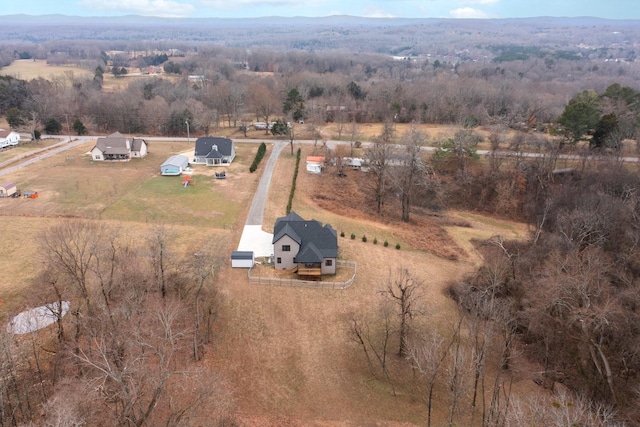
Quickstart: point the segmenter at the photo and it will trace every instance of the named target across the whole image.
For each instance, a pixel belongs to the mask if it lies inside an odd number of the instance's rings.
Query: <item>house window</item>
[[[291,251],[291,249],[290,245],[282,245],[282,250],[283,252],[287,252]]]
[[[281,264],[281,257],[277,257],[276,263],[279,264]]]
[[[330,267],[333,265],[333,261],[332,259],[328,259],[326,260],[325,261],[325,266]]]

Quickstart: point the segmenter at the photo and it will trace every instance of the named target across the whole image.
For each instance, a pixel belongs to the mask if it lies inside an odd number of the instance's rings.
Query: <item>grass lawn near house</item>
[[[241,207],[238,203],[228,200],[222,192],[216,189],[217,180],[207,175],[194,174],[189,185],[184,187],[182,177],[153,177],[144,181],[102,211],[101,218],[110,219],[125,219],[149,222],[157,222],[196,226],[225,228],[236,222]]]

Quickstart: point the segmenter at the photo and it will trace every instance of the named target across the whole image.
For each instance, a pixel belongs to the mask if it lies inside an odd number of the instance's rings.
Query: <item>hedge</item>
[[[286,209],[286,214],[288,215],[291,211],[293,198],[295,193],[297,176],[298,174],[300,160],[301,154],[301,150],[299,147],[296,154],[296,161],[292,183],[291,190],[289,196],[288,203]]]
[[[252,174],[257,168],[264,155],[266,152],[266,146],[264,142],[262,142],[259,147],[253,162],[249,169]]]

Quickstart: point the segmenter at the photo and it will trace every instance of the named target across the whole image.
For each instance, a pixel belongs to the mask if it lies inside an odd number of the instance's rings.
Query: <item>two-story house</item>
[[[316,220],[305,220],[292,211],[289,215],[277,219],[274,226],[273,248],[275,269],[296,270],[298,275],[307,276],[317,276],[329,274],[336,274],[336,264],[338,253],[337,232],[328,224],[324,225]]]

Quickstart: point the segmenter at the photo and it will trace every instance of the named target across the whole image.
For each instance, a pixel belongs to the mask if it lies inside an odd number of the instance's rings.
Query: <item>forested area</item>
[[[4,75],[1,82],[0,113],[7,115],[13,128],[33,133],[35,129],[45,133],[70,132],[68,124],[79,120],[90,133],[120,132],[156,135],[184,135],[184,120],[189,120],[193,134],[214,134],[222,128],[237,127],[257,121],[272,121],[279,117],[305,119],[308,129],[330,121],[338,124],[340,134],[351,123],[368,123],[385,121],[484,126],[501,125],[512,129],[545,131],[563,111],[568,102],[581,92],[590,90],[602,95],[613,82],[624,88],[634,88],[640,72],[635,62],[624,62],[583,59],[556,59],[533,57],[523,60],[502,62],[480,61],[449,62],[424,58],[400,61],[380,54],[351,54],[339,51],[306,52],[302,51],[249,51],[231,48],[203,46],[177,57],[166,57],[156,54],[134,58],[85,46],[76,53],[91,71],[93,77],[85,78],[69,73],[61,77],[25,81]],[[298,91],[304,110],[283,110],[283,104],[291,90]],[[129,76],[123,73],[138,73],[162,59],[165,73],[155,76]],[[114,91],[104,86],[105,75],[112,76],[127,90]],[[616,104],[598,107],[611,113],[618,113]],[[46,56],[49,62],[56,63],[57,54]],[[75,61],[67,52],[62,59],[71,63]]]
[[[219,268],[222,254],[214,244],[199,249],[186,260],[170,249],[174,234],[164,226],[157,226],[140,241],[134,241],[119,228],[99,223],[69,220],[51,228],[41,237],[40,250],[43,268],[31,298],[36,303],[42,299],[58,303],[49,308],[55,319],[55,335],[49,336],[33,333],[14,337],[3,328],[0,338],[0,426],[32,425],[70,426],[93,425],[192,425],[223,422],[230,407],[230,395],[223,378],[214,371],[197,365],[211,339],[221,300],[212,284]],[[67,301],[74,301],[68,314],[62,310]]]

